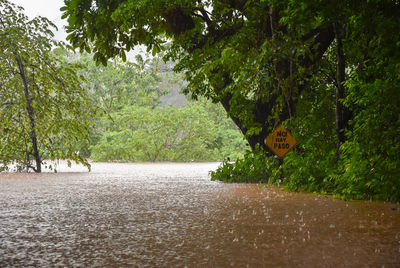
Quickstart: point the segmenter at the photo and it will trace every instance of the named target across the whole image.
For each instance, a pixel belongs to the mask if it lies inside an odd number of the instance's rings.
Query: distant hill
[[[162,88],[168,88],[169,90],[167,94],[161,97],[161,106],[171,106],[180,107],[184,106],[188,104],[188,100],[186,96],[181,92],[185,82],[180,76],[174,73],[173,69],[174,63],[164,63],[159,65],[159,69],[160,73],[163,77]]]

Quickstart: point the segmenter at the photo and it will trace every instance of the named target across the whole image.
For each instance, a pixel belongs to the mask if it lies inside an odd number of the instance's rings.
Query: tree
[[[232,119],[247,138],[250,146],[254,148],[258,144],[268,150],[263,141],[265,137],[276,124],[295,114],[295,104],[299,93],[304,87],[304,79],[297,79],[301,71],[315,65],[332,42],[334,37],[332,24],[317,23],[317,20],[303,28],[302,37],[295,40],[289,45],[298,45],[299,49],[293,51],[285,46],[286,37],[290,35],[288,27],[280,23],[280,7],[266,1],[136,1],[90,1],[72,0],[65,2],[63,18],[68,18],[69,25],[66,30],[70,33],[68,38],[74,46],[84,50],[93,50],[95,59],[104,63],[111,57],[118,56],[125,57],[125,52],[137,44],[144,44],[155,53],[162,49],[166,49],[166,59],[177,61],[176,70],[185,72],[188,83],[186,93],[190,92],[193,97],[204,96],[221,103]],[[164,45],[166,39],[172,40],[171,44]]]
[[[348,26],[348,31],[344,48],[350,63],[348,67],[351,71],[345,84],[348,92],[345,102],[353,114],[352,122],[347,135],[348,139],[342,148],[344,156],[342,165],[344,172],[339,176],[337,191],[347,197],[366,198],[372,198],[395,201],[400,201],[400,153],[400,89],[400,5],[399,1],[374,1],[360,4],[349,21]]]
[[[199,105],[189,105],[181,108],[170,106],[161,107],[153,109],[151,107],[139,106],[126,106],[119,112],[112,114],[115,124],[118,125],[118,130],[104,132],[100,141],[92,150],[94,160],[100,160],[149,161],[153,162],[158,161],[175,161],[206,160],[213,156],[212,144],[214,141],[215,126],[214,122],[209,120],[208,116],[204,108]]]
[[[154,60],[145,59],[140,55],[136,55],[136,62],[127,61],[125,63],[118,59],[114,59],[113,62],[105,66],[97,64],[92,59],[92,55],[84,53],[77,55],[68,55],[64,56],[70,61],[82,66],[82,74],[85,78],[86,83],[85,86],[91,93],[91,97],[108,113],[122,109],[126,105],[151,105],[154,107],[159,104],[159,98],[166,93],[167,89],[162,87],[162,79],[158,72],[158,67]]]
[[[51,49],[60,44],[52,40],[53,35],[51,28],[55,26],[45,18],[39,17],[30,20],[22,13],[24,9],[4,0],[0,0],[0,46],[1,50],[0,71],[1,80],[0,85],[0,139],[1,143],[0,158],[2,162],[2,169],[7,169],[10,163],[15,163],[18,170],[31,169],[37,172],[41,172],[43,159],[71,159],[89,166],[88,162],[79,155],[78,151],[82,142],[86,139],[91,125],[90,114],[95,111],[89,106],[84,90],[73,66],[56,58]]]

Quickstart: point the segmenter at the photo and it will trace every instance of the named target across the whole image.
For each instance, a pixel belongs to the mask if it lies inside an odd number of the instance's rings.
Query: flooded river
[[[217,169],[217,163],[200,163],[182,164],[170,163],[148,164],[106,164],[94,163],[90,173],[79,167],[75,167],[72,172],[33,174],[0,174],[0,267],[325,267],[400,267],[400,206],[396,204],[358,201],[346,202],[319,195],[287,193],[275,188],[267,188],[262,185],[228,184],[209,181],[208,171]],[[61,167],[60,171],[69,171]]]

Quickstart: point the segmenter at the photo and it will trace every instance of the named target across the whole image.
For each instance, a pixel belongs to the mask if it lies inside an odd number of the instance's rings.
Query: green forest
[[[393,0],[357,1],[275,0],[112,0],[106,1],[84,0],[65,0],[62,17],[67,20],[68,44],[52,40],[54,24],[44,18],[28,19],[20,8],[4,0],[0,0],[1,67],[0,72],[0,169],[6,170],[11,164],[18,170],[41,171],[41,165],[52,165],[44,160],[67,159],[89,165],[88,159],[99,161],[224,161],[211,175],[211,179],[229,182],[260,182],[283,186],[286,190],[324,193],[347,199],[373,199],[400,202],[400,2]],[[264,139],[279,125],[289,129],[299,144],[282,159],[277,158],[264,143]],[[180,90],[187,96],[182,103],[168,103],[168,95]],[[148,50],[129,60],[126,54],[140,44]]]
[[[111,61],[106,66],[97,64],[89,54],[70,54],[64,50],[60,50],[60,55],[63,60],[81,67],[80,71],[85,81],[83,85],[90,99],[91,107],[97,107],[99,115],[94,121],[95,125],[89,136],[88,145],[79,149],[80,156],[96,161],[147,161],[151,162],[160,161],[219,161],[226,158],[236,158],[242,155],[245,150],[246,143],[237,127],[230,121],[220,106],[204,99],[196,102],[189,101],[179,93],[184,82],[182,78],[173,72],[170,64],[163,63],[160,58],[137,54],[133,62],[117,60]],[[165,97],[170,94],[170,101]]]

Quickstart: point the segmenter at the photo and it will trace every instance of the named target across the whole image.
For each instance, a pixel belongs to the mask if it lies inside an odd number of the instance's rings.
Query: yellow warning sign
[[[283,158],[297,143],[297,142],[288,130],[284,128],[279,125],[273,132],[269,134],[267,138],[264,141],[267,146],[280,158]]]

